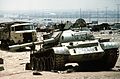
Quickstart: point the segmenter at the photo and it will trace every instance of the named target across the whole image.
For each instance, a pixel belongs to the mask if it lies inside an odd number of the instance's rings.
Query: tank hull
[[[95,53],[89,54],[74,55],[62,54],[55,54],[53,50],[47,50],[43,52],[38,51],[40,52],[38,53],[39,52],[31,54],[30,61],[30,69],[35,70],[41,71],[45,70],[43,71],[58,70],[64,70],[65,66],[65,64],[70,63],[78,63],[79,65],[79,69],[82,70],[104,70],[108,69],[106,70],[113,68],[115,65],[118,58],[119,54],[118,48],[114,48],[110,49],[106,49],[104,52],[100,52],[96,54]]]
[[[119,52],[117,48],[112,48],[114,49],[108,49],[103,52],[96,53],[90,54],[86,54],[78,55],[72,56],[74,55],[69,56],[69,63],[78,63],[80,68],[83,69],[110,69],[114,67],[117,61],[119,54]]]

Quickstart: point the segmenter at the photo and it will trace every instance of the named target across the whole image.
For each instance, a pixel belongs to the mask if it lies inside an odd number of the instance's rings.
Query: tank
[[[82,28],[77,30],[75,28],[70,30],[61,30],[63,31],[54,32],[51,38],[49,39],[47,39],[40,43],[44,44],[42,46],[38,51],[34,51],[34,52],[30,54],[30,63],[28,64],[26,64],[26,69],[39,70],[37,71],[46,70],[62,70],[65,68],[65,64],[70,63],[78,63],[79,67],[79,69],[102,69],[110,69],[114,67],[118,58],[119,54],[118,48],[120,47],[117,44],[117,43],[104,40],[100,39],[95,39],[95,38],[91,33],[90,31],[82,30],[85,28],[86,24],[84,20],[82,19],[78,19],[74,25],[78,24],[80,26],[77,26]],[[82,27],[81,26],[82,24]]]
[[[99,42],[99,40],[95,40],[93,35],[82,32],[81,31],[77,32],[71,30],[67,30],[63,32],[60,32],[57,37],[53,37],[44,42],[43,47],[38,51],[34,52],[30,54],[30,60],[29,69],[36,70],[63,70],[65,68],[65,64],[70,63],[78,63],[80,69],[110,69],[114,67],[118,58],[119,53],[118,49],[118,45],[114,42]]]

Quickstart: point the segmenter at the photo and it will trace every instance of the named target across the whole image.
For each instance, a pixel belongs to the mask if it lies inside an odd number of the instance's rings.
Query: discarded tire
[[[0,64],[4,64],[3,60],[4,59],[0,58]]]
[[[32,75],[42,75],[40,72],[36,71],[32,73],[34,74]]]

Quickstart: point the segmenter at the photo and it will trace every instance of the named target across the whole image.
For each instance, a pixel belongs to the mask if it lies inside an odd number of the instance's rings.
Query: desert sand
[[[33,75],[33,72],[35,71],[29,70],[25,70],[25,64],[29,62],[30,56],[30,51],[17,52],[13,52],[0,50],[0,58],[3,58],[4,60],[4,64],[0,64],[0,66],[3,66],[4,68],[4,70],[2,71],[0,71],[0,79],[120,79],[120,55],[119,57],[115,67],[112,70],[108,71],[89,71],[85,72],[81,71],[77,72],[66,73],[65,71],[58,72],[54,73],[56,72],[42,71],[40,71],[41,75]],[[117,33],[113,34],[105,34],[101,35],[100,33],[93,33],[97,35],[96,36],[106,37],[111,38],[111,42],[112,41],[120,42],[120,34]]]

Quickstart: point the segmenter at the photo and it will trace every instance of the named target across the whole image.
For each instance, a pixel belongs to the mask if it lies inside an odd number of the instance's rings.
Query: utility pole
[[[79,18],[83,18],[81,16],[81,7],[79,10]]]
[[[116,10],[115,8],[113,12],[114,16],[113,19],[114,17],[114,24],[116,21]]]
[[[99,11],[97,7],[97,21],[99,21]]]
[[[106,7],[106,24],[107,22],[107,11],[108,7]]]
[[[117,23],[119,23],[119,8],[120,4],[116,4],[117,6]]]
[[[89,24],[91,21],[91,11],[89,11]]]
[[[44,18],[44,9],[42,9],[42,18]]]

